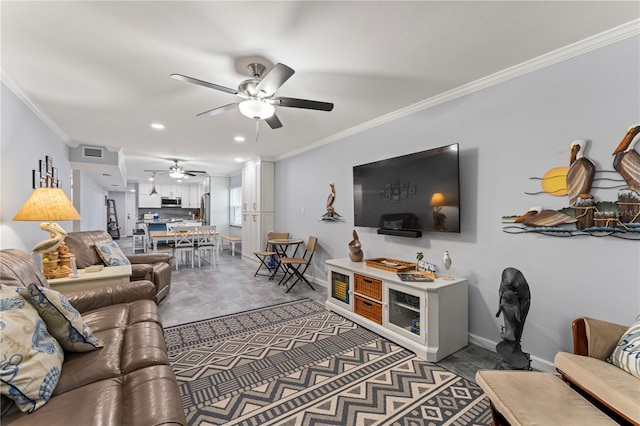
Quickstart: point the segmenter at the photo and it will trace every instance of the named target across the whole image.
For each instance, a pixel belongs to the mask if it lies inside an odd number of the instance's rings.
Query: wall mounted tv
[[[354,212],[355,226],[361,227],[378,228],[378,233],[420,238],[422,231],[460,233],[459,172],[459,144],[452,144],[446,146],[374,162],[353,167],[354,197]]]

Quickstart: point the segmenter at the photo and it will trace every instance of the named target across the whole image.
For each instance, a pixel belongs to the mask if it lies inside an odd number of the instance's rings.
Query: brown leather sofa
[[[138,254],[126,255],[132,264],[132,272],[131,281],[146,280],[152,281],[156,287],[156,293],[155,300],[158,304],[169,292],[171,281],[171,266],[172,258],[170,254],[166,253],[147,253],[143,254]],[[78,268],[85,268],[89,266],[104,263],[96,250],[96,245],[110,242],[112,239],[108,232],[100,230],[89,231],[73,232],[69,233],[65,239],[65,243],[76,257],[76,263]]]
[[[142,280],[130,283],[90,290],[67,293],[67,297],[99,340],[103,343],[104,347],[91,352],[75,353],[66,352],[59,381],[51,398],[46,404],[30,414],[20,412],[11,400],[2,395],[2,413],[0,424],[5,425],[54,426],[83,425],[187,425],[176,378],[169,364],[161,323],[157,311],[155,286],[149,281]],[[23,286],[34,283],[40,286],[50,287],[31,256],[20,250],[8,249],[0,251],[0,282],[6,285]]]

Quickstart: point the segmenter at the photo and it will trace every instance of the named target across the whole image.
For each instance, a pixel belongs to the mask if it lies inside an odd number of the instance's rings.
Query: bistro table
[[[162,241],[173,240],[176,232],[180,232],[179,228],[174,228],[173,231],[164,230],[166,231],[150,231],[149,235],[152,242],[154,252],[157,252],[157,247],[158,241]],[[215,232],[216,247],[215,254],[215,259],[217,264],[219,260],[219,253],[221,249],[220,238],[220,232]]]
[[[298,250],[299,246],[303,243],[303,239],[271,239],[266,242],[271,245],[276,253],[276,266],[272,274],[269,279],[272,280],[275,276],[278,271],[281,267],[286,276],[287,272],[286,269],[281,266],[280,258],[289,257],[287,253],[290,247],[295,247],[291,257],[295,256]]]

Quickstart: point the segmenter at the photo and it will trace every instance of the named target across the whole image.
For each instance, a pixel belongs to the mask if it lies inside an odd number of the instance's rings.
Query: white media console
[[[351,262],[348,258],[326,260],[328,291],[326,307],[331,310],[380,335],[414,352],[421,358],[435,362],[466,346],[468,342],[468,285],[466,280],[462,279],[445,280],[437,279],[432,282],[414,282],[402,281],[396,273],[368,266],[363,262]]]

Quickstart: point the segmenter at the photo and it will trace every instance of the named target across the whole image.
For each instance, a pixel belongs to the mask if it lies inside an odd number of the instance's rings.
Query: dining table
[[[188,232],[186,231],[180,231],[179,228],[173,228],[173,230],[150,231],[149,236],[152,242],[153,251],[157,253],[157,247],[158,241],[169,241],[174,239],[176,232]],[[220,232],[215,232],[215,241],[216,245],[215,256],[216,264],[219,260],[219,252],[221,251],[220,236]]]
[[[280,260],[287,257],[295,257],[299,247],[304,241],[301,239],[287,238],[289,239],[271,239],[266,242],[272,247],[276,254],[275,258],[276,266],[273,271],[269,279],[272,280],[275,276],[279,269],[283,268],[282,269],[285,274],[287,273],[286,269],[282,266]],[[290,255],[287,253],[293,248],[293,253]]]

